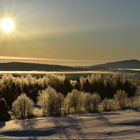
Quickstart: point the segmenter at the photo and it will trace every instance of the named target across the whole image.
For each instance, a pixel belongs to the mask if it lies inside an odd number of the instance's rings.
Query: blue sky
[[[8,15],[10,15],[15,20],[16,26],[16,31],[11,34],[13,35],[6,35],[1,32],[0,41],[0,56],[12,57],[33,58],[41,58],[45,62],[58,64],[75,65],[88,65],[97,63],[101,63],[109,61],[113,61],[125,59],[140,59],[140,54],[139,56],[140,48],[140,15],[139,17],[140,9],[140,0],[0,0],[0,19]]]

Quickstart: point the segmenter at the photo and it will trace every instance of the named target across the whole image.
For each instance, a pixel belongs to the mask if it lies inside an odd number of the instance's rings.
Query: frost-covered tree
[[[72,92],[68,93],[65,99],[65,108],[66,114],[68,114],[72,112],[75,113],[79,113],[81,110],[83,102],[83,99],[82,92],[79,91],[74,89]]]
[[[33,105],[33,101],[24,94],[22,94],[13,102],[12,106],[12,110],[16,118],[24,119],[30,117],[32,114]]]
[[[91,112],[92,111],[91,106],[91,96],[93,96],[89,93],[85,93],[83,97],[83,107],[86,113],[87,112]]]
[[[38,104],[42,107],[43,111],[43,115],[45,116],[50,115],[60,115],[61,113],[61,109],[63,105],[63,102],[64,98],[62,94],[61,93],[57,93],[53,88],[49,87],[47,89],[40,92],[38,99]]]
[[[100,97],[101,96],[96,93],[92,94],[89,93],[85,93],[83,96],[83,106],[85,111],[88,112],[97,112],[98,111],[98,107],[100,103],[100,99],[101,101]]]
[[[120,107],[120,109],[125,109],[127,106],[128,97],[126,92],[123,90],[117,90],[116,95],[115,93],[114,98],[118,103]]]
[[[97,112],[99,107],[100,101],[101,99],[99,94],[95,93],[93,94],[92,94],[91,98],[91,102],[90,107],[92,112]]]

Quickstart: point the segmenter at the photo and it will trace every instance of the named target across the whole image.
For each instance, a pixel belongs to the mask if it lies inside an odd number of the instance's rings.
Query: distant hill
[[[98,65],[90,66],[89,69],[99,68],[104,69],[140,69],[140,61],[138,60],[125,60],[123,61],[119,61],[107,63]]]
[[[126,61],[121,61],[113,62],[97,65],[81,67],[64,66],[58,65],[43,64],[31,63],[17,62],[1,63],[0,64],[0,71],[79,71],[96,70],[107,70],[114,69],[112,70],[123,69],[140,69],[140,61],[138,60],[124,60]]]
[[[11,62],[7,63],[0,63],[0,71],[73,71],[84,70],[84,68],[76,67],[65,66],[57,65],[41,64],[31,63],[15,62]]]

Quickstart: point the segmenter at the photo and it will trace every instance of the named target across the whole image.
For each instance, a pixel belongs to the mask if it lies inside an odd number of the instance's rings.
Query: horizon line
[[[103,60],[99,62],[99,60],[88,60],[90,59],[83,60],[79,59],[81,60],[77,59],[61,59],[51,58],[47,58],[31,57],[26,57],[10,56],[0,56],[0,63],[5,63],[1,61],[12,62],[28,62],[33,63],[46,64],[59,65],[74,66],[87,66],[96,65],[108,63],[120,61],[134,60],[138,60],[139,62],[139,59],[127,59],[110,61],[104,60],[103,62]],[[83,62],[85,62],[83,63],[87,62],[87,64],[80,64],[81,63]],[[75,63],[79,63],[79,64],[71,64],[73,63],[75,62]],[[14,60],[16,61],[11,61]],[[70,64],[67,63],[72,63]]]

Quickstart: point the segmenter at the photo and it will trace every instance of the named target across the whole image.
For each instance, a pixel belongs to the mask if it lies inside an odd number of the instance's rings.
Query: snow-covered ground
[[[123,111],[109,112],[92,114],[76,115],[61,117],[51,117],[41,118],[22,120],[12,120],[8,122],[4,123],[5,122],[0,122],[0,139],[4,139],[6,140],[11,139],[15,140],[20,139],[48,139],[46,138],[53,139],[57,138],[60,139],[82,138],[85,139],[116,139],[116,140],[120,139],[124,140],[135,139],[140,139],[140,112],[138,112],[127,110],[129,111]]]

